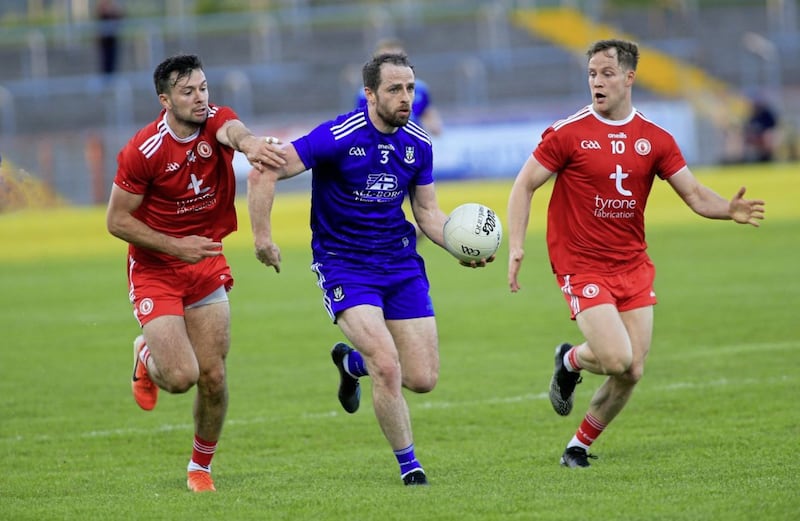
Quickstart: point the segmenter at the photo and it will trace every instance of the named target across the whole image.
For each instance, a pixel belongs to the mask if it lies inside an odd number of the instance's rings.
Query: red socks
[[[587,413],[584,419],[578,429],[575,436],[580,443],[589,447],[608,425],[602,423],[594,417]]]
[[[577,347],[579,346],[574,346],[567,352],[566,356],[567,368],[573,372],[579,372],[582,368],[578,360],[577,355]]]
[[[195,434],[193,447],[191,461],[196,464],[206,468],[210,467],[212,459],[216,450],[218,441],[209,442],[211,441],[205,441]]]

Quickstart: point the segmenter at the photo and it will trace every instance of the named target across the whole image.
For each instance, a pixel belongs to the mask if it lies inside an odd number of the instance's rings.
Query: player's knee
[[[435,387],[438,381],[438,370],[432,369],[414,375],[404,376],[404,387],[413,392],[418,393],[427,393],[432,391]]]
[[[390,388],[399,388],[402,383],[402,374],[399,361],[388,358],[384,360],[376,360],[372,367],[370,369],[370,376],[373,381],[378,384],[382,384]]]
[[[186,392],[194,386],[198,380],[198,373],[196,370],[186,369],[178,369],[169,372],[169,373],[163,376],[165,390],[170,393],[175,394],[181,394]]]
[[[201,392],[210,396],[219,395],[225,392],[226,386],[224,366],[220,366],[201,372],[198,381],[198,386]]]
[[[632,385],[637,384],[642,378],[644,373],[644,369],[643,364],[633,364],[622,376]]]
[[[168,393],[177,394],[182,394],[192,388],[197,381],[197,379],[184,375],[176,375],[165,382],[165,389]]]
[[[626,375],[632,367],[632,355],[625,353],[613,353],[599,361],[605,374],[615,376],[619,376]]]

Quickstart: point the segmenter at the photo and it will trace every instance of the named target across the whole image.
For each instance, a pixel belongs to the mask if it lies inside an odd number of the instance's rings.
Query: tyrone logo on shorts
[[[598,286],[594,283],[590,283],[585,286],[582,290],[582,295],[586,298],[595,298],[599,294],[600,290]]]
[[[153,311],[154,305],[153,301],[149,298],[144,298],[139,304],[139,312],[143,315],[148,315]]]

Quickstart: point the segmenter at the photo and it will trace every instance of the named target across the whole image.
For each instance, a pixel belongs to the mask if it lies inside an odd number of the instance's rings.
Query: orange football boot
[[[137,404],[144,410],[150,411],[155,407],[157,400],[159,387],[148,377],[146,365],[139,360],[139,353],[145,345],[144,337],[140,335],[133,341],[134,363],[132,382],[132,389],[134,398]]]
[[[216,490],[210,473],[200,470],[195,471],[189,471],[187,474],[187,486],[189,490],[196,493],[205,492],[215,492]]]

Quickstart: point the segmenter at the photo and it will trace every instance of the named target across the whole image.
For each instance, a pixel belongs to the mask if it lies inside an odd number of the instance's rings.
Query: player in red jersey
[[[508,284],[512,293],[519,290],[518,274],[524,257],[524,241],[534,192],[557,173],[548,209],[547,242],[551,267],[585,341],[575,346],[565,343],[556,347],[555,368],[550,387],[550,401],[558,414],[567,415],[572,411],[574,387],[581,381],[580,370],[608,376],[593,397],[583,421],[561,457],[561,464],[570,467],[589,467],[589,446],[625,406],[642,374],[652,338],[655,270],[645,249],[644,210],[654,178],[666,180],[689,207],[700,216],[713,219],[731,219],[738,223],[757,226],[764,215],[764,201],[744,199],[744,186],[728,201],[703,185],[690,172],[671,134],[648,120],[633,107],[631,95],[639,56],[637,44],[620,40],[597,41],[588,51],[588,81],[593,103],[573,115],[552,125],[544,132],[540,143],[517,174],[508,202],[509,252]]]
[[[195,492],[215,490],[209,468],[222,429],[228,398],[224,361],[230,346],[230,308],[227,294],[234,282],[223,252],[222,239],[238,228],[234,206],[235,178],[232,163],[234,151],[241,151],[255,168],[280,167],[286,162],[275,138],[254,136],[230,108],[210,105],[207,82],[200,59],[193,55],[179,55],[166,59],[154,71],[154,84],[163,109],[156,120],[138,131],[118,154],[118,167],[107,210],[107,228],[111,234],[129,243],[128,262],[129,296],[143,333],[134,342],[133,395],[140,407],[149,411],[155,406],[159,388],[171,393],[184,393],[197,384],[194,412],[195,437],[187,478],[188,487]],[[267,252],[278,260],[278,250]]]

